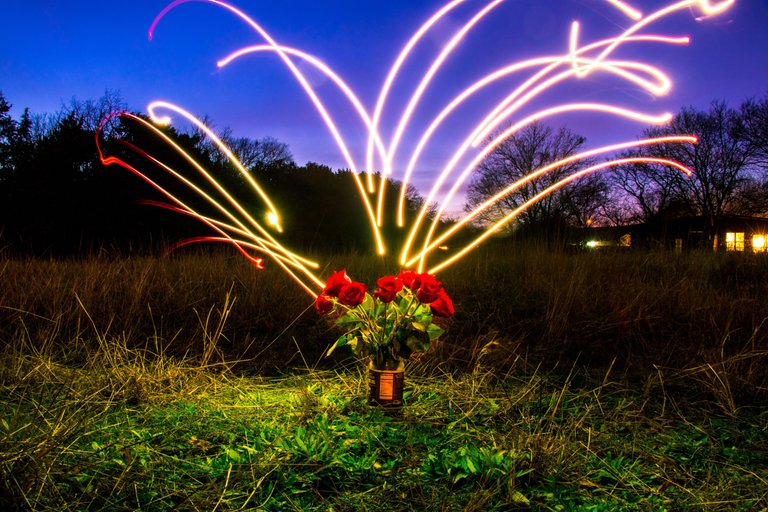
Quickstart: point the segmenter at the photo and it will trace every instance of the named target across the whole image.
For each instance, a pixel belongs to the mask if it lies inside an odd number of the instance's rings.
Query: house
[[[681,217],[646,223],[617,226],[589,227],[577,231],[572,239],[572,244],[590,250],[668,249],[677,251],[710,248],[716,251],[724,251],[766,253],[768,249],[768,218],[728,215],[709,221],[702,216]]]

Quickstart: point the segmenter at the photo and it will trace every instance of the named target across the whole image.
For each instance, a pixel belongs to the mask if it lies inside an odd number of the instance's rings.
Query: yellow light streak
[[[619,0],[606,0],[611,4],[618,8],[623,12],[629,17],[634,20],[640,20],[643,16],[641,12],[628,4]]]
[[[324,283],[312,273],[300,259],[294,258],[291,252],[286,250],[225,191],[221,186],[199,163],[159,129],[143,119],[130,113],[119,113],[118,115],[134,121],[148,129],[165,142],[194,167],[231,203],[266,240],[254,234],[235,216],[226,208],[208,194],[182,175],[162,162],[126,141],[121,141],[123,145],[157,165],[202,197],[212,206],[237,225],[239,232],[245,234],[280,266],[288,275],[312,296],[316,296],[316,292],[300,278],[282,261],[286,258],[291,261],[291,265],[298,269],[318,288],[322,289]],[[202,215],[137,169],[116,157],[106,157],[103,153],[100,142],[100,128],[96,135],[97,147],[101,161],[105,165],[118,164],[139,176],[179,206],[185,213],[198,219],[229,239],[246,256],[237,240],[232,239],[222,228],[226,223],[210,222]],[[274,246],[275,250],[269,248]]]
[[[152,39],[154,29],[161,19],[171,10],[179,5],[193,1],[201,1],[219,6],[233,13],[247,24],[254,30],[272,47],[294,76],[307,94],[331,133],[351,171],[370,222],[379,255],[386,252],[379,228],[376,221],[372,206],[358,175],[358,168],[348,149],[344,140],[329,113],[306,78],[297,67],[278,43],[271,37],[269,33],[244,12],[225,2],[218,0],[176,0],[163,10],[155,19],[150,29],[150,39]]]
[[[691,170],[679,163],[671,160],[645,157],[619,159],[601,163],[575,173],[559,181],[543,190],[491,226],[483,233],[454,255],[427,271],[431,274],[435,274],[460,259],[488,238],[493,235],[496,230],[510,222],[531,205],[573,181],[593,172],[609,167],[626,164],[646,162],[672,166],[690,175]]]
[[[672,83],[662,71],[646,63],[610,59],[612,53],[626,43],[642,41],[687,44],[690,38],[642,35],[638,32],[657,20],[685,8],[697,8],[706,15],[718,14],[728,9],[735,1],[687,0],[673,3],[646,16],[627,2],[619,0],[605,0],[636,22],[616,37],[580,46],[581,25],[572,22],[566,54],[536,58],[509,64],[472,84],[443,108],[423,133],[405,168],[397,211],[397,225],[404,227],[405,194],[418,160],[437,129],[460,104],[489,84],[523,69],[540,68],[490,110],[451,155],[441,173],[436,177],[401,250],[400,262],[409,267],[418,261],[418,268],[423,270],[428,255],[435,250],[443,250],[447,239],[505,196],[531,180],[558,167],[591,156],[649,144],[695,142],[695,136],[681,135],[621,143],[583,152],[543,167],[510,185],[461,218],[437,238],[432,240],[446,207],[475,168],[502,142],[523,127],[539,119],[570,112],[589,111],[619,116],[645,123],[660,124],[670,121],[671,114],[654,115],[600,102],[558,104],[543,108],[512,124],[490,140],[452,182],[450,189],[436,212],[418,253],[410,256],[412,245],[421,228],[429,208],[467,152],[483,143],[502,123],[531,103],[534,98],[564,81],[598,72],[612,74],[656,96],[667,94]],[[229,55],[217,63],[221,67],[246,54],[265,51],[275,52],[285,64],[304,90],[328,129],[352,173],[373,233],[378,254],[386,252],[381,234],[387,180],[394,175],[394,160],[412,117],[437,72],[470,30],[504,0],[491,0],[453,34],[423,75],[400,116],[388,145],[382,139],[379,126],[390,91],[406,60],[428,32],[465,0],[454,0],[445,5],[420,26],[402,49],[391,67],[377,99],[373,113],[369,115],[350,87],[328,66],[308,53],[279,44],[257,23],[242,11],[220,0],[197,0],[227,9],[247,24],[268,44],[248,46]],[[126,146],[151,161],[199,194],[225,217],[226,221],[200,215],[165,190],[159,189],[176,204],[180,212],[195,217],[221,234],[207,239],[231,243],[248,257],[247,249],[268,255],[313,297],[324,284],[309,269],[318,265],[287,250],[208,173],[190,156],[155,127],[139,118],[124,114],[149,128],[189,162],[225,199],[226,207],[171,168],[127,142]],[[303,59],[329,77],[347,98],[368,130],[364,170],[368,184],[362,182],[358,166],[328,110],[294,62],[294,58]],[[618,159],[592,166],[562,179],[494,224],[468,245],[431,269],[433,273],[454,263],[537,200],[578,178],[607,167],[638,161],[667,165],[689,172],[685,167],[669,160],[639,157],[635,159]],[[150,104],[150,113],[156,121],[169,121],[168,117],[155,115],[155,109],[169,109],[183,116],[206,134],[232,162],[267,207],[266,224],[281,230],[279,213],[261,188],[221,140],[191,114],[166,101]],[[182,4],[196,0],[175,0],[160,13],[150,28],[150,39],[157,24],[169,11]],[[113,157],[104,158],[99,149],[103,162],[121,164],[158,188],[157,184],[125,162]],[[373,180],[375,154],[382,167],[378,191]],[[369,194],[378,194],[375,210]]]
[[[467,99],[484,87],[509,74],[531,67],[547,64],[561,65],[565,60],[564,55],[532,59],[512,64],[487,75],[462,92],[445,107],[432,122],[420,139],[412,155],[404,173],[403,186],[400,192],[397,214],[397,222],[400,227],[404,226],[404,214],[405,192],[418,159],[435,131],[450,114]],[[659,42],[677,44],[688,44],[689,38],[685,37],[669,37],[653,35],[647,36],[632,36],[626,41]],[[659,80],[659,85],[654,88],[653,83],[636,78],[639,85],[647,85],[653,90],[662,90],[665,83],[669,83],[669,79],[662,73],[654,68],[637,63],[625,63],[629,65],[634,65],[652,69]],[[586,52],[611,43],[614,39],[609,39],[589,45],[581,49],[577,53]],[[626,78],[630,77],[633,73],[624,73],[618,68],[608,65],[606,69]],[[496,117],[499,110],[494,109],[493,113],[486,118]],[[553,67],[549,65],[543,74]],[[506,104],[507,99],[500,103],[500,105]]]
[[[372,131],[369,135],[366,156],[366,167],[369,172],[369,178],[374,167],[373,160],[373,136],[378,127],[385,103],[390,90],[403,64],[416,45],[429,30],[441,19],[452,10],[465,0],[454,0],[439,10],[422,25],[414,34],[402,49],[391,68],[386,78],[378,97],[374,110],[372,121]],[[391,162],[387,156],[381,159],[384,167],[383,174],[391,175]],[[374,193],[372,181],[369,180],[369,192]]]
[[[441,236],[430,243],[428,237],[424,247],[421,252],[411,259],[401,262],[406,266],[412,266],[418,261],[423,261],[427,254],[457,231],[503,198],[529,182],[548,172],[558,168],[583,159],[636,147],[640,147],[648,145],[668,143],[696,143],[698,139],[694,136],[667,136],[626,142],[602,147],[582,152],[549,164],[535,171],[516,181],[483,202],[448,229]],[[467,168],[464,174],[468,174],[487,154],[480,154]],[[433,233],[437,223],[433,222],[429,233]]]
[[[422,96],[438,71],[444,62],[453,51],[464,38],[469,31],[504,0],[494,0],[488,4],[482,9],[456,33],[446,45],[431,65],[427,72],[423,77],[417,88],[411,97],[405,109],[395,130],[392,141],[390,144],[387,157],[390,163],[394,161],[398,146],[412,115]],[[383,204],[383,197],[385,188],[382,183],[379,192],[380,196],[379,203]]]

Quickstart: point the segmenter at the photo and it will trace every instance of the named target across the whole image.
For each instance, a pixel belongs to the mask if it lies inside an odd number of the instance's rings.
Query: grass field
[[[2,510],[631,510],[768,510],[768,299],[768,259],[748,255],[644,253],[630,254],[561,254],[493,246],[440,275],[458,310],[440,347],[407,367],[405,408],[395,413],[367,407],[362,366],[342,357],[321,358],[335,332],[311,311],[311,299],[273,268],[258,273],[235,256],[220,253],[179,255],[169,259],[96,257],[80,261],[0,259],[0,501]],[[365,256],[336,256],[321,275],[345,266],[355,279],[373,283],[375,277],[397,269],[390,261]]]

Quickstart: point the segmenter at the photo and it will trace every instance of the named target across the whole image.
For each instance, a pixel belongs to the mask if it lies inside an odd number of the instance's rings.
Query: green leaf
[[[460,480],[466,478],[468,475],[462,472],[459,472],[455,474],[452,479],[452,483],[456,483]]]
[[[360,323],[360,319],[352,314],[349,313],[342,316],[335,321],[336,325],[341,326],[345,326],[354,325]]]
[[[427,327],[428,326],[423,323],[419,322],[412,322],[411,326],[416,330],[423,332],[427,332]]]
[[[374,301],[373,297],[370,294],[366,293],[363,301],[361,305],[361,307],[367,311],[371,311],[373,309]]]
[[[422,313],[414,316],[416,322],[423,324],[425,327],[429,325],[432,321],[432,317],[433,318],[431,314],[427,312],[422,312]]]
[[[335,343],[333,343],[326,353],[326,357],[330,356],[333,351],[337,348],[346,345],[348,342],[347,334],[344,334],[337,339]]]
[[[430,323],[428,326],[426,331],[429,336],[430,341],[433,341],[439,338],[445,331],[437,325]]]
[[[409,336],[405,341],[405,345],[409,348],[414,352],[419,352],[424,350],[424,344],[421,340],[414,336]]]

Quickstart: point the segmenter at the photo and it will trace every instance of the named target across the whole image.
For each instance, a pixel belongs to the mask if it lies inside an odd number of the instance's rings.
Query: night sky
[[[267,53],[246,56],[219,71],[215,62],[240,47],[263,43],[259,36],[232,14],[215,5],[196,2],[178,6],[159,23],[152,41],[146,36],[153,19],[168,3],[164,0],[136,0],[128,2],[4,0],[0,42],[0,89],[14,106],[12,114],[17,117],[26,106],[36,113],[56,111],[73,96],[82,99],[97,98],[107,89],[118,90],[131,108],[143,111],[152,99],[172,101],[200,116],[208,115],[219,129],[230,125],[235,135],[254,137],[273,136],[289,144],[298,164],[315,161],[337,168],[347,166],[312,104],[276,55]],[[734,106],[749,97],[768,95],[768,0],[737,0],[735,7],[716,17],[699,19],[697,10],[684,9],[643,32],[692,37],[689,47],[646,43],[621,48],[614,58],[641,60],[665,70],[674,83],[671,93],[658,99],[623,80],[596,74],[544,94],[528,112],[564,101],[612,102],[631,109],[657,114],[676,111],[682,104],[705,108],[713,99],[725,99]],[[446,2],[427,0],[241,0],[235,4],[254,18],[282,44],[299,48],[320,58],[345,79],[371,111],[390,64],[413,32]],[[631,20],[605,0],[506,0],[474,28],[437,74],[404,140],[412,145],[428,123],[451,98],[485,74],[517,60],[566,52],[571,20],[581,21],[583,42],[614,36],[631,25]],[[443,44],[488,1],[467,0],[429,33],[405,67],[391,94],[383,122],[388,134],[422,75]],[[498,82],[469,102],[438,133],[420,168],[425,176],[438,167],[484,113],[520,82],[519,77]],[[646,125],[597,114],[566,114],[550,120],[551,125],[566,125],[588,136],[590,146],[635,139]],[[305,64],[301,65],[336,119],[355,156],[362,162],[365,130],[333,85]],[[658,0],[633,0],[632,4],[647,14],[672,3]]]

